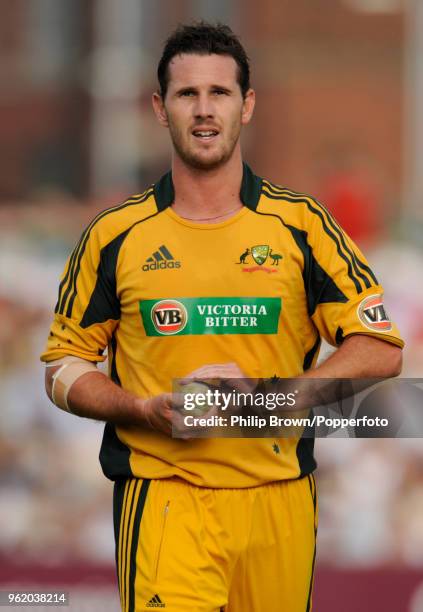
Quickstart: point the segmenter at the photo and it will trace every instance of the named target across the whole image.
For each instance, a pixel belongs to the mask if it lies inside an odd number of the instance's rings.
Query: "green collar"
[[[254,174],[247,164],[243,162],[243,174],[240,192],[240,198],[243,204],[250,209],[255,210],[257,206],[260,197],[262,185],[262,179]],[[175,194],[172,178],[172,174],[169,170],[154,186],[154,193],[159,212],[170,206],[174,202]]]

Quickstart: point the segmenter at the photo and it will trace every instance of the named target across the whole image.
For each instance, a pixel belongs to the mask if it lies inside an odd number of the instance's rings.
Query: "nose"
[[[204,93],[197,96],[196,103],[194,107],[194,114],[196,118],[202,118],[209,117],[207,118],[213,117],[215,113],[214,109],[214,105],[212,99],[206,94]]]

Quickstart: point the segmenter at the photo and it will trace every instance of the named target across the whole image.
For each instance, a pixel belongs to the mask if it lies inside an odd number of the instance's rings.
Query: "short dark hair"
[[[205,55],[214,54],[231,56],[236,61],[238,68],[237,79],[244,98],[250,86],[250,74],[249,59],[241,43],[229,26],[221,23],[213,24],[200,20],[189,25],[180,25],[166,40],[162,55],[158,65],[157,74],[160,87],[160,95],[165,99],[169,79],[168,66],[174,56],[184,54],[194,54]]]

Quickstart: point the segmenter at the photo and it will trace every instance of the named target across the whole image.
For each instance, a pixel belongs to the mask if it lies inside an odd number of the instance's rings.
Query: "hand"
[[[237,364],[233,362],[228,363],[204,365],[195,370],[179,381],[182,386],[193,381],[203,382],[210,385],[219,387],[223,385],[231,389],[244,393],[249,393],[253,392],[258,383],[258,379],[249,379],[245,373],[241,370]]]
[[[182,413],[183,403],[183,395],[176,393],[165,393],[148,399],[137,399],[136,404],[137,408],[141,415],[141,424],[154,431],[157,431],[169,436],[176,432],[179,439],[187,439],[191,438],[194,432],[203,430],[198,427],[187,427],[184,423],[184,414]],[[215,408],[210,408],[207,417],[217,413]]]
[[[172,432],[172,418],[173,410],[178,406],[178,399],[177,394],[168,393],[164,393],[147,399],[137,399],[136,404],[141,416],[142,424],[155,431],[163,433],[166,435],[171,436]]]

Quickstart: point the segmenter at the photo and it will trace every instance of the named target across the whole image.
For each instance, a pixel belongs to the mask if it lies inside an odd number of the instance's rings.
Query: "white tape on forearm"
[[[52,375],[52,389],[51,393],[54,404],[66,411],[71,412],[67,400],[71,386],[85,373],[98,371],[95,363],[76,357],[69,356],[56,361],[48,363],[46,367],[60,366],[58,370]]]

